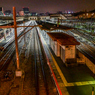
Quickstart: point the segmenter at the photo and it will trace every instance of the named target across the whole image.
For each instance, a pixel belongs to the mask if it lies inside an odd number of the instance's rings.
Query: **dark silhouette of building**
[[[27,7],[23,7],[24,15],[27,16],[25,15],[29,16],[30,14],[29,8]]]
[[[3,16],[4,15],[3,11],[3,7],[0,7],[0,16]]]
[[[10,16],[12,14],[11,11],[12,10],[8,10],[4,11],[4,13],[6,16]]]

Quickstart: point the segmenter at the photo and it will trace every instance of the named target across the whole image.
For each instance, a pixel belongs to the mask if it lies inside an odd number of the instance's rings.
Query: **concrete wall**
[[[95,64],[92,62],[85,56],[80,52],[78,50],[77,54],[79,58],[77,58],[78,65],[79,64],[86,64],[89,69],[95,74]]]
[[[65,53],[66,51],[65,58],[67,59],[71,58],[75,58],[76,56],[75,57],[76,53],[75,51],[76,49],[75,45],[68,45],[70,46],[66,46]]]
[[[85,57],[82,53],[77,50],[77,63],[80,64],[85,64]]]
[[[60,57],[65,64],[65,46],[61,46],[58,42],[57,44],[57,41],[53,41],[50,37],[49,40],[49,42],[50,46],[57,57]]]
[[[55,44],[54,46],[54,42],[50,37],[49,42],[50,42],[50,46],[54,52],[55,49],[54,48]]]
[[[32,16],[27,19],[31,20],[37,20],[37,16]]]
[[[50,19],[50,16],[40,16],[39,18],[42,20]]]
[[[57,56],[60,57],[61,56],[60,51],[61,47],[59,43],[57,43]]]
[[[95,64],[93,64],[86,56],[85,59],[85,63],[91,71],[95,74]]]
[[[53,41],[50,37],[49,40],[50,38],[49,42],[50,46],[57,57],[60,57],[65,64],[68,60],[70,62],[71,60],[72,63],[76,62],[76,46],[75,45],[71,45],[65,46],[61,45],[58,43],[56,42],[58,41]]]
[[[66,55],[65,50],[65,46],[61,46],[60,51],[60,56],[63,62],[65,63],[65,53]]]
[[[57,44],[58,46],[57,41],[54,42],[55,48],[55,52],[54,50],[56,57],[58,52]]]
[[[24,19],[24,17],[16,17],[16,20],[19,21]]]

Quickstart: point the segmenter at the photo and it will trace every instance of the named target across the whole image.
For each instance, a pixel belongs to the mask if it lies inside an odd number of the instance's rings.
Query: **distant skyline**
[[[23,7],[29,7],[30,11],[33,12],[40,12],[38,13],[45,12],[51,12],[53,13],[59,11],[63,11],[61,12],[67,11],[71,11],[76,12],[85,10],[89,11],[95,9],[95,0],[0,0],[0,7],[3,7],[5,12],[5,10],[12,10],[12,7],[15,6],[17,11],[22,10]]]

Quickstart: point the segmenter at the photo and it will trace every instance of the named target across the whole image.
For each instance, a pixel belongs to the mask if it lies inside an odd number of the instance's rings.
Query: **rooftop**
[[[57,41],[59,44],[64,45],[79,45],[80,43],[73,37],[65,33],[60,32],[58,33],[55,32],[51,33],[49,32],[47,33],[53,41]]]

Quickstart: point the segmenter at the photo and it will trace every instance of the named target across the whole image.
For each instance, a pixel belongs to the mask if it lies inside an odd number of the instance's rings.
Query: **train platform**
[[[67,92],[69,95],[91,95],[93,90],[94,87],[95,89],[95,81],[94,77],[95,77],[88,67],[85,65],[81,64],[77,66],[66,67],[64,63],[62,62],[61,58],[57,57],[56,56],[49,45],[49,39],[45,36],[47,35],[41,34],[44,40],[45,41],[49,51],[50,51],[51,57],[52,55],[53,61],[55,66],[54,71],[57,78],[58,83],[62,91],[62,92],[66,91],[65,95],[66,95]],[[58,77],[60,78],[61,82],[60,84]],[[62,85],[64,85],[64,88],[62,88]],[[65,90],[62,89],[66,88],[65,89]]]

